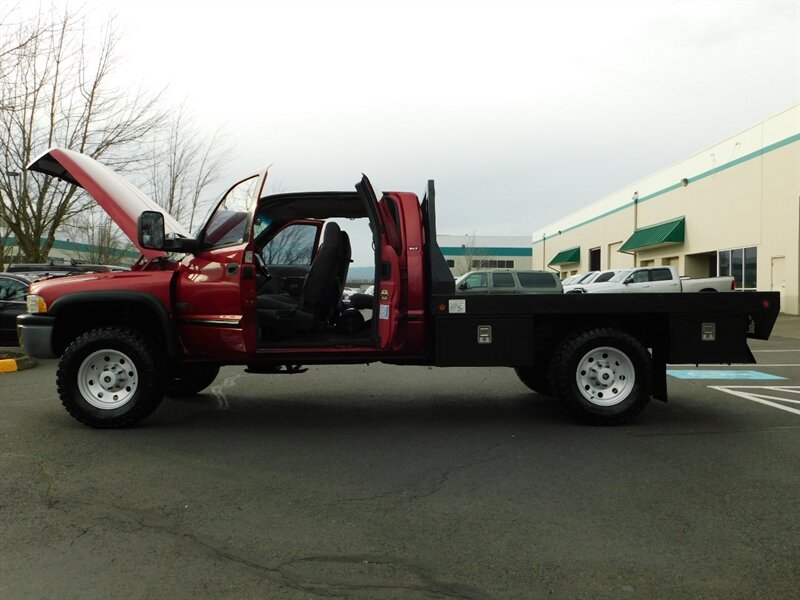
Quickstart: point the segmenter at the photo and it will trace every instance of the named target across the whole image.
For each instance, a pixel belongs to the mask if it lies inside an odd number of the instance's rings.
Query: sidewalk
[[[781,313],[779,314],[775,325],[770,336],[778,336],[797,339],[800,339],[800,316]]]

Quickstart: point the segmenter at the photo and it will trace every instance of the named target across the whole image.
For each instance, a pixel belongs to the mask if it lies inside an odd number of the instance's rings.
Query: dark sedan
[[[16,323],[16,316],[26,312],[26,297],[30,283],[36,278],[9,273],[0,272],[0,346],[17,346]]]

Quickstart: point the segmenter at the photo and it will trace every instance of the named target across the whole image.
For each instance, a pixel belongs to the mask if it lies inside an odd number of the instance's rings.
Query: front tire
[[[607,425],[625,423],[644,409],[651,397],[653,373],[652,357],[639,340],[625,332],[608,328],[600,328],[587,331],[565,341],[557,353],[554,365],[554,384],[556,393],[572,412],[588,423]]]
[[[77,338],[68,346],[59,363],[57,374],[58,392],[62,403],[69,414],[82,423],[97,428],[119,428],[135,425],[151,414],[159,406],[164,394],[165,380],[161,355],[157,347],[147,338],[135,330],[117,327],[104,327],[87,332]]]

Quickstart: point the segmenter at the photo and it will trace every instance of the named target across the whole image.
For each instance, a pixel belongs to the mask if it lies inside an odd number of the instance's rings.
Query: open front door
[[[375,259],[376,271],[375,293],[377,308],[377,319],[378,349],[390,349],[396,341],[400,319],[400,308],[403,291],[400,284],[400,267],[398,254],[401,250],[399,240],[400,234],[394,221],[386,215],[386,207],[380,205],[371,184],[365,175],[355,187],[369,209],[371,222],[377,224],[373,231],[373,241],[376,251]]]
[[[245,359],[255,353],[257,340],[256,295],[256,267],[254,262],[252,230],[253,217],[258,197],[266,179],[266,171],[240,181],[226,193],[199,236],[203,249],[185,258],[176,276],[175,293],[175,307],[181,337],[188,352],[193,355],[231,360],[232,355]]]

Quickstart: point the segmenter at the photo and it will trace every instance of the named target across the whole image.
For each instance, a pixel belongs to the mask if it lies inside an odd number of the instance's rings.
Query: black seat
[[[343,236],[338,224],[330,221],[325,227],[323,239],[307,275],[299,300],[295,300],[285,294],[268,294],[257,296],[257,307],[259,322],[263,328],[276,327],[309,332],[318,323],[327,322],[336,310],[341,296],[339,284],[344,257]]]
[[[339,309],[341,306],[341,301],[345,286],[350,263],[352,262],[351,257],[351,246],[348,234],[344,231],[341,232],[342,244],[342,257],[340,258],[340,262],[338,276],[338,288],[336,291],[337,298],[336,303]]]

